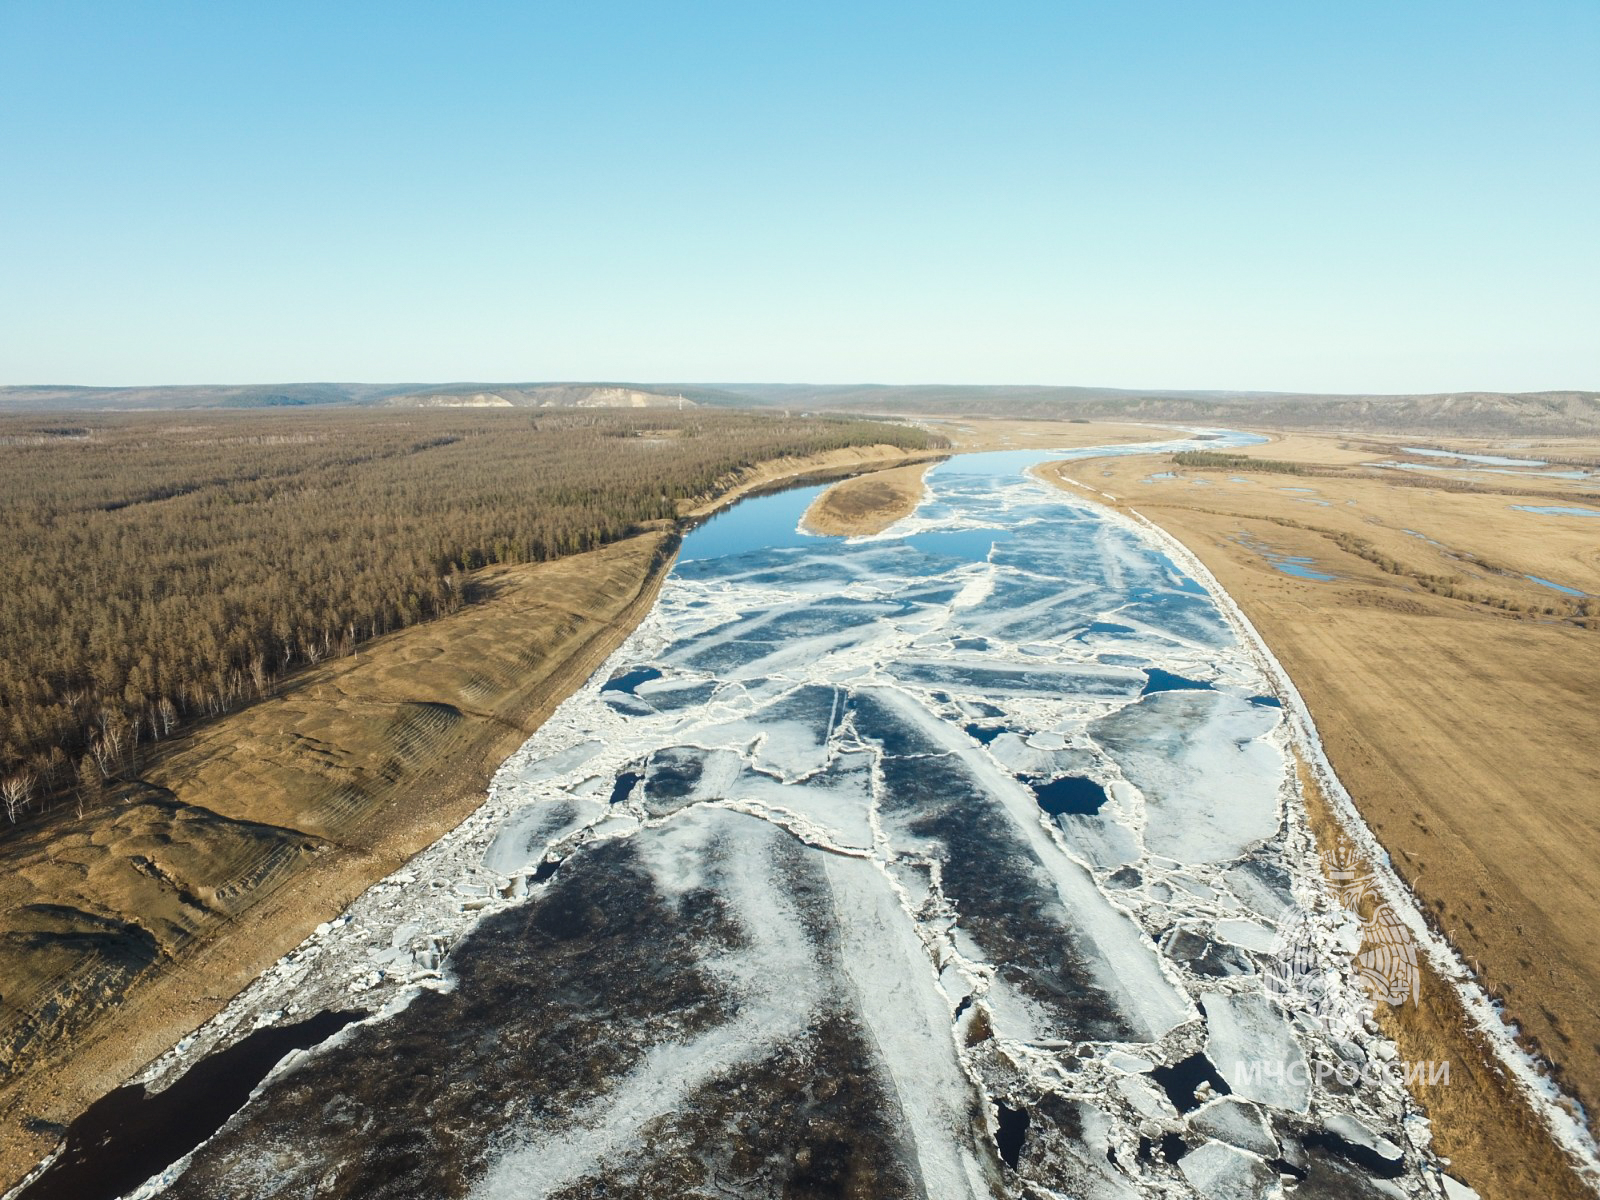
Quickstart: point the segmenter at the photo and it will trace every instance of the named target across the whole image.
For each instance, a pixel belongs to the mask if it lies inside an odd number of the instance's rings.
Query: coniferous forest
[[[164,413],[0,418],[0,592],[0,812],[12,819],[123,771],[141,747],[192,721],[249,703],[299,666],[348,653],[367,639],[450,612],[470,601],[469,572],[484,565],[540,561],[588,550],[678,513],[678,501],[708,495],[735,472],[764,460],[878,443],[928,449],[936,440],[916,428],[843,418],[791,418],[738,412],[411,410],[402,413],[347,410],[282,413]]]

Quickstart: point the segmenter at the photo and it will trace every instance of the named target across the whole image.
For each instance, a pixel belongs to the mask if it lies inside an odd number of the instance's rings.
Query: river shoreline
[[[1311,714],[1286,672],[1239,605],[1195,555],[1170,532],[1139,515],[1102,502],[1112,515],[1160,546],[1185,570],[1206,585],[1231,625],[1288,702],[1291,736],[1301,760],[1309,765],[1315,787],[1324,798],[1330,798],[1344,832],[1362,844],[1376,863],[1386,863],[1386,856],[1327,764]],[[255,1022],[274,1013],[269,995],[240,996],[209,1026],[162,1056],[139,1076],[153,1087],[164,1086],[199,1057],[229,1042]],[[481,857],[504,813],[492,812],[493,791],[456,827],[426,848],[424,856],[445,856],[465,862]],[[1405,885],[1391,871],[1379,877],[1392,902],[1398,905],[1428,951],[1439,980],[1461,978],[1462,968],[1450,947],[1430,931]],[[280,958],[271,972],[258,978],[249,991],[258,993],[264,985],[282,997],[295,997],[298,980],[319,956],[321,951],[297,962]],[[838,466],[771,474],[767,479],[748,479],[738,492],[741,497],[825,478],[828,472],[850,468]],[[672,567],[671,552],[646,582],[651,584],[643,610],[577,682],[561,698],[584,685],[654,604],[656,591]],[[349,911],[317,935],[335,955],[341,928],[351,923]],[[1521,1055],[1521,1064],[1505,1059],[1526,1087],[1537,1087],[1529,1061],[1511,1044],[1513,1056]],[[731,495],[697,509],[692,515],[701,519],[730,507],[738,497]],[[1584,1153],[1583,1132],[1569,1130],[1562,1140],[1573,1152]],[[370,929],[358,918],[348,937],[352,951]],[[1305,796],[1311,826],[1324,838],[1328,829],[1325,820],[1319,830],[1312,795]],[[485,904],[460,911],[481,914],[500,907],[499,898],[485,897]],[[1484,1012],[1472,1011],[1481,1031],[1492,1036],[1483,1014],[1493,1012],[1481,1003]],[[415,987],[435,987],[446,981],[418,977]],[[1470,1010],[1475,998],[1464,989],[1456,990]],[[296,1011],[287,1006],[275,1010],[279,1018]],[[473,916],[462,927],[463,932],[475,926],[479,917]],[[402,1001],[398,997],[383,1005],[388,1012]],[[928,464],[912,466],[919,480]],[[1056,482],[1033,472],[1034,477],[1045,483]],[[635,602],[645,598],[643,588]]]
[[[1395,869],[1391,855],[1330,763],[1311,706],[1248,613],[1249,603],[1227,590],[1197,551],[1175,531],[1133,507],[1125,497],[1106,492],[1062,471],[1069,465],[1082,474],[1081,463],[1044,463],[1032,473],[1042,482],[1093,503],[1160,541],[1184,568],[1203,581],[1285,696],[1302,776],[1301,791],[1313,832],[1325,850],[1342,837],[1354,844],[1388,904],[1402,919],[1423,951],[1422,1005],[1380,1010],[1380,1021],[1408,1061],[1450,1061],[1456,1072],[1453,1088],[1412,1088],[1417,1099],[1429,1112],[1440,1147],[1486,1200],[1509,1200],[1537,1189],[1548,1196],[1585,1197],[1600,1191],[1600,1160],[1593,1137],[1546,1072],[1524,1048],[1459,951],[1430,918],[1426,907]]]
[[[594,814],[589,820],[599,822],[598,826],[583,835],[584,840],[570,843],[561,839],[567,835],[558,834],[547,850],[544,841],[530,838],[535,827],[528,822],[534,818],[545,820],[538,805],[529,808],[529,788],[539,789],[542,785],[537,781],[548,778],[567,778],[570,772],[577,770],[582,775],[594,774],[594,768],[585,765],[598,750],[606,764],[596,779],[589,781],[595,786],[584,789],[584,793],[594,792],[595,797],[602,797],[609,782],[609,771],[633,771],[624,758],[638,752],[624,744],[612,747],[610,738],[602,733],[600,742],[595,740],[594,729],[610,729],[611,725],[603,720],[599,726],[592,725],[596,714],[605,714],[609,703],[604,697],[611,694],[608,686],[613,682],[622,689],[621,696],[629,695],[641,675],[648,680],[650,673],[634,669],[640,661],[650,662],[660,653],[662,644],[671,644],[675,631],[703,600],[696,600],[697,596],[717,594],[700,592],[692,581],[680,585],[688,595],[675,594],[673,601],[675,616],[659,627],[635,640],[638,644],[613,656],[602,671],[591,678],[562,717],[547,724],[500,769],[486,801],[463,822],[427,849],[406,867],[369,890],[337,920],[318,930],[313,937],[276,963],[272,969],[228,1007],[222,1016],[207,1027],[198,1037],[188,1040],[153,1066],[142,1078],[147,1084],[157,1087],[165,1086],[196,1061],[218,1047],[229,1043],[248,1030],[265,1022],[299,1019],[306,1010],[356,1004],[378,1012],[381,1016],[396,1015],[402,1028],[408,1019],[401,1017],[401,1011],[408,1009],[413,999],[430,992],[452,994],[456,981],[441,974],[443,957],[469,932],[490,918],[496,918],[521,904],[524,896],[543,896],[550,888],[562,886],[562,881],[570,878],[569,871],[578,871],[581,880],[583,868],[577,865],[581,859],[573,858],[573,865],[555,875],[556,867],[562,859],[573,856],[580,846],[587,846],[592,854],[595,847],[621,844],[639,829],[638,815],[608,809],[602,803],[597,807],[586,800]],[[1181,598],[1198,590],[1193,583],[1184,584],[1179,576],[1157,574],[1151,577],[1167,580],[1160,587],[1176,590],[1171,593],[1179,603],[1177,610],[1159,609],[1166,617],[1157,616],[1154,609],[1145,619],[1158,621],[1170,618],[1179,622],[1178,626],[1204,641],[1213,636],[1222,636],[1224,624],[1212,618],[1202,627],[1215,630],[1214,634],[1203,633],[1201,627],[1184,626],[1181,613],[1190,610],[1184,606],[1194,604]],[[1175,1008],[1166,1009],[1156,1000],[1144,998],[1144,993],[1140,992],[1136,1008],[1126,1011],[1139,1013],[1137,1017],[1113,1017],[1110,1009],[1095,1020],[1133,1020],[1137,1024],[1147,1021],[1153,1022],[1152,1031],[1164,1030],[1172,1021],[1188,1027],[1182,1012],[1183,1003],[1174,996]],[[854,849],[848,839],[841,841],[821,827],[809,823],[792,815],[782,819],[790,824],[790,833],[799,837],[802,843],[813,845],[849,858],[861,856],[865,848]],[[1302,826],[1293,815],[1291,811],[1286,844],[1278,845],[1278,839],[1273,838],[1276,848],[1264,851],[1273,862],[1283,861],[1279,855],[1291,855],[1297,878],[1303,876],[1306,863],[1315,861],[1314,851],[1306,851],[1310,841]],[[983,969],[973,964],[958,968],[958,978],[951,978],[946,984],[958,989],[949,993],[947,1002],[953,1006],[962,991],[969,991],[969,998],[954,1010],[956,1023],[960,1027],[963,1009],[985,980],[994,978],[994,968]],[[1048,859],[1062,844],[1048,839],[1060,837],[1059,833],[1046,834],[1034,824],[1037,819],[1031,799],[1012,809],[1014,816],[1021,819],[1020,830],[1032,830],[1027,835]],[[1015,1022],[1021,1018],[1013,1000],[1004,999],[1004,993],[999,1001],[981,1001],[975,1012],[987,1023],[991,1007],[1001,1028],[1017,1029]],[[982,556],[967,558],[967,554],[976,554],[976,549],[959,542],[923,541],[925,545],[947,555],[954,555],[956,562],[981,563]],[[1239,696],[1253,695],[1262,688],[1258,665],[1241,674],[1227,673],[1231,690],[1244,689]],[[755,539],[743,544],[749,547],[762,547],[762,530],[774,528],[771,515],[759,516],[752,514],[745,522]],[[1012,796],[1017,784],[995,776],[993,782],[999,789],[993,801],[1001,806],[1016,805],[1023,799],[1021,795]],[[875,548],[871,545],[858,546],[850,553],[855,556],[881,554],[899,555],[919,553],[916,540],[912,540],[911,547],[905,550]],[[224,1138],[225,1146],[221,1153],[225,1156],[230,1152],[225,1145],[248,1148],[255,1145],[247,1124],[228,1138]],[[777,817],[777,811],[763,809],[759,804],[752,808],[748,803],[723,801],[723,808],[756,816],[766,811],[769,820]],[[1163,1058],[1170,1056],[1181,1057],[1193,1047],[1193,1031],[1179,1035],[1179,1046],[1169,1046],[1162,1051]],[[706,570],[716,571],[709,561],[689,555],[691,569],[688,573],[689,579],[704,578]],[[1114,916],[1115,909],[1106,909],[1100,918],[1101,924],[1091,927],[1104,932],[1127,918]],[[1136,540],[1165,549],[1161,538],[1148,530],[1130,529]],[[1017,489],[1014,485],[1008,485],[1013,500],[1006,502],[1037,503],[1031,498],[1032,488]],[[359,1024],[334,1040],[340,1046],[349,1046],[347,1039],[366,1039]],[[1160,571],[1161,554],[1147,550],[1139,552],[1151,565],[1142,569]],[[1127,951],[1135,956],[1132,960],[1117,960],[1136,969],[1141,955],[1149,952],[1147,943],[1142,943],[1148,949],[1142,950],[1130,945]],[[1234,707],[1228,711],[1263,713],[1263,709],[1249,705],[1236,698],[1229,703]],[[1380,1105],[1378,1109],[1363,1109],[1374,1113],[1389,1112],[1393,1120],[1392,1102],[1373,1099],[1372,1103]],[[375,949],[390,945],[406,952],[400,957],[375,953]],[[786,525],[793,522],[797,514],[791,503],[780,508],[787,515],[780,519]],[[1123,666],[1108,668],[1112,675],[1104,680],[1127,677],[1128,669]],[[1066,871],[1065,879],[1081,879],[1078,867],[1068,867],[1063,864],[1058,868]],[[525,828],[529,831],[530,839],[523,850],[520,832],[507,843],[507,836]],[[808,668],[801,665],[809,658],[803,650],[795,663],[803,678]],[[992,619],[1008,620],[1009,605],[1001,605]],[[1130,1145],[1119,1146],[1118,1152],[1127,1155],[1122,1161],[1131,1161],[1135,1149]],[[1157,975],[1152,975],[1152,986],[1161,992],[1168,984]],[[183,1171],[184,1163],[178,1163],[164,1175],[169,1180]],[[1107,1064],[1095,1069],[1111,1072],[1113,1078],[1124,1068]],[[1265,730],[1258,717],[1247,717],[1247,723],[1254,729]],[[370,1021],[365,1024],[380,1041],[386,1035]],[[740,612],[744,611],[746,601],[729,598],[726,602],[732,604]],[[1181,653],[1182,662],[1189,662],[1194,652],[1193,647]],[[956,535],[935,532],[920,536],[934,539]],[[795,793],[787,805],[805,804],[799,797],[804,793]],[[966,954],[975,953],[970,948],[956,955],[955,962],[964,962]],[[329,1049],[335,1059],[347,1053],[330,1045]],[[445,1001],[435,996],[426,1003],[434,1007]],[[208,1161],[214,1165],[217,1160],[217,1152],[208,1152]],[[1005,469],[994,463],[978,470]],[[1079,897],[1080,903],[1088,903],[1090,896],[1087,892]],[[1055,628],[1055,622],[1047,621],[1039,629]],[[916,919],[911,909],[905,909],[902,916]],[[734,553],[742,553],[736,540],[730,550]],[[1024,931],[1033,928],[1025,922],[1031,918],[1021,918],[1025,923],[1020,928]],[[994,768],[979,766],[980,776]],[[286,1084],[289,1088],[306,1086],[303,1082]],[[1274,742],[1281,742],[1281,733],[1271,735]],[[1034,911],[1032,906],[1026,904],[1021,907],[1024,912]],[[374,1059],[374,1068],[381,1073],[384,1069]],[[1166,571],[1174,571],[1171,561],[1166,561]],[[270,1089],[273,1081],[270,1076],[263,1089]],[[950,570],[950,560],[947,556],[943,570]],[[1005,1093],[1011,1103],[1016,1102],[1008,1089]],[[1184,672],[1189,669],[1180,664],[1173,668]],[[1222,832],[1223,839],[1240,835]],[[416,930],[423,930],[426,935],[419,940]],[[1049,554],[1040,546],[1040,552],[1045,554],[1045,561],[1049,561]],[[206,1168],[201,1167],[199,1177],[204,1180]],[[1012,536],[996,531],[995,538]],[[1101,668],[1091,668],[1091,678],[1102,678],[1092,673]],[[987,762],[987,753],[979,752],[979,757]],[[1002,910],[1008,913],[1013,906],[1002,905]],[[978,903],[981,896],[972,896],[972,903]],[[725,538],[721,544],[724,549],[730,548]],[[1008,1037],[1026,1036],[1013,1031]],[[470,1029],[466,1031],[469,1043],[473,1035]],[[1194,658],[1194,665],[1199,666],[1202,660]],[[865,715],[857,715],[857,721],[865,720]],[[1105,904],[1104,899],[1097,899],[1095,904]],[[1366,1119],[1386,1119],[1380,1115]],[[1398,1137],[1398,1127],[1390,1132]],[[972,849],[979,849],[982,838]],[[1003,860],[996,860],[996,868],[1002,864]],[[1100,600],[1101,605],[1115,600]],[[506,857],[508,852],[514,854],[514,859]],[[1259,804],[1259,795],[1251,804]],[[781,553],[793,554],[792,548]],[[1036,623],[1040,619],[1036,616],[1030,619]],[[980,1053],[978,1062],[986,1061]],[[1040,1079],[1028,1086],[1038,1086]],[[338,1089],[338,1083],[330,1083],[333,1088]],[[1032,937],[1031,933],[1021,933],[1025,937]],[[381,1029],[390,1028],[386,1021]],[[599,750],[603,743],[609,749]],[[1098,702],[1090,701],[1091,709]],[[613,792],[612,805],[617,802]],[[468,953],[463,962],[471,959]],[[802,550],[801,561],[806,557]],[[606,815],[615,811],[614,817]],[[1014,914],[1004,919],[1014,919]],[[695,623],[691,616],[689,624]]]
[[[357,656],[311,670],[277,695],[196,731],[179,757],[146,771],[153,784],[190,797],[198,786],[231,794],[241,785],[225,768],[246,747],[284,741],[284,729],[334,745],[350,735],[350,716],[371,710],[373,695],[398,686],[412,699],[442,688],[463,714],[450,736],[448,761],[425,764],[385,783],[384,796],[392,797],[336,838],[323,838],[287,887],[281,882],[161,971],[141,978],[69,1039],[57,1041],[0,1088],[0,1123],[8,1129],[0,1154],[0,1189],[9,1188],[36,1169],[69,1123],[103,1095],[141,1075],[214,1018],[317,926],[334,921],[374,883],[387,877],[482,807],[485,788],[507,757],[628,637],[650,610],[673,563],[680,531],[754,493],[937,457],[879,445],[764,463],[728,478],[716,494],[683,504],[676,529],[646,531],[597,551],[522,568],[490,568],[477,574],[489,601],[365,645]],[[490,711],[481,698],[469,708],[454,696],[454,681],[434,665],[501,651],[508,676],[515,675],[516,648],[499,646],[517,625],[529,621],[561,631],[553,640],[543,633],[522,652],[534,655],[539,669],[508,680]],[[293,790],[301,775],[273,784]]]

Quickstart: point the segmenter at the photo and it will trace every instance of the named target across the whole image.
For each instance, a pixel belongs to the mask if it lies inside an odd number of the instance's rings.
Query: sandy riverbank
[[[922,499],[924,478],[929,464],[917,464],[859,476],[836,484],[817,497],[802,518],[802,527],[813,533],[838,536],[858,536],[876,534],[913,512]]]

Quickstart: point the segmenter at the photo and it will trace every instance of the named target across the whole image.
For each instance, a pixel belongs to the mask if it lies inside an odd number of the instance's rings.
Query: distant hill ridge
[[[767,403],[864,412],[1035,417],[1091,417],[1221,425],[1238,424],[1357,431],[1380,431],[1497,436],[1600,434],[1600,392],[1578,390],[1518,393],[1480,391],[1405,395],[1367,395],[1184,390],[1141,390],[1083,387],[906,385],[874,386],[741,385],[738,390]]]
[[[190,385],[123,387],[35,386],[0,387],[0,411],[136,411],[203,408],[258,408],[336,405],[442,407],[686,407],[707,401],[706,389],[679,389],[660,386],[610,383],[529,383],[509,384],[468,382],[437,384],[391,384],[309,383],[266,385]],[[710,402],[729,405],[751,404],[748,398],[714,396]]]
[[[743,406],[901,414],[1125,419],[1225,425],[1230,423],[1303,428],[1500,436],[1600,434],[1600,392],[1574,390],[1519,393],[1481,391],[1406,395],[1355,395],[1189,390],[1146,390],[1064,386],[991,385],[662,384],[609,382],[580,382],[401,384],[308,383],[273,385],[209,385],[101,388],[62,386],[0,387],[0,412],[122,411],[346,405],[404,407],[525,407],[529,408]]]
[[[677,391],[654,390],[628,385],[601,385],[557,384],[544,385],[494,386],[489,388],[465,390],[458,386],[387,397],[384,403],[391,406],[463,407],[562,407],[679,408],[696,406],[698,402]]]

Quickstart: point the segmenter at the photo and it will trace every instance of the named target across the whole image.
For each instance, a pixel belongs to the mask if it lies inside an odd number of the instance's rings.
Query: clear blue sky
[[[1600,388],[1600,2],[1221,2],[624,3],[154,3],[0,0],[0,383],[97,383],[570,379],[1076,383],[1119,386],[1344,390]]]

